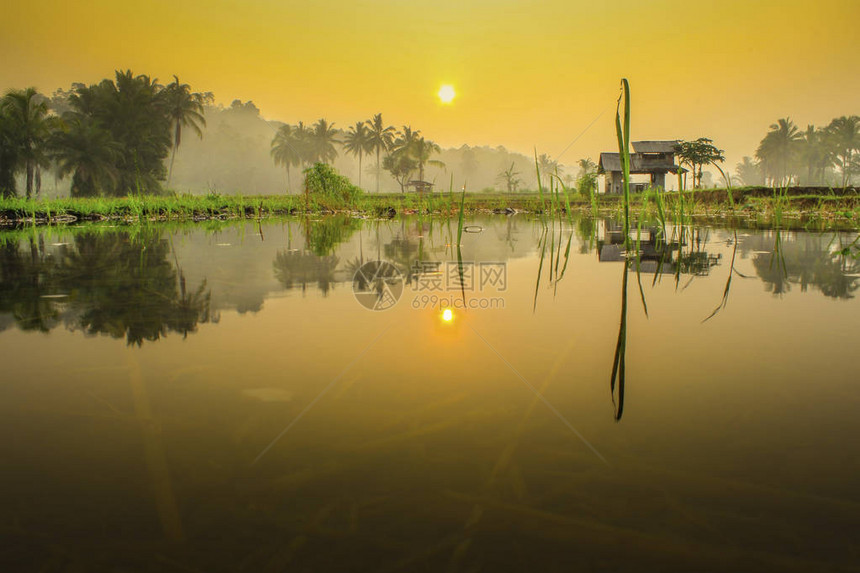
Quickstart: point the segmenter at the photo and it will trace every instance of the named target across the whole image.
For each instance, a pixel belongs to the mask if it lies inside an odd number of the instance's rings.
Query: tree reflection
[[[83,330],[88,335],[106,334],[114,338],[125,338],[128,344],[140,345],[145,341],[155,341],[170,332],[188,333],[196,331],[197,325],[213,319],[206,282],[189,292],[184,275],[169,262],[169,243],[156,231],[142,231],[133,235],[127,232],[85,233],[75,236],[73,245],[63,245],[54,254],[46,254],[42,242],[29,241],[29,246],[7,241],[0,250],[0,312],[11,312],[20,329],[48,332],[62,320],[69,330]]]
[[[36,241],[32,236],[22,248],[17,242],[3,243],[0,247],[0,313],[10,313],[21,330],[48,332],[58,324],[59,314],[57,292],[53,270],[54,258],[45,252],[44,243],[41,237]]]
[[[840,249],[834,244],[840,236],[822,236],[803,233],[787,233],[783,232],[779,240],[779,264],[774,264],[771,253],[776,247],[776,236],[750,237],[744,246],[757,251],[752,260],[756,273],[766,285],[766,290],[776,295],[782,295],[789,292],[794,285],[799,285],[802,293],[813,287],[829,298],[852,299],[859,286],[857,277],[860,272],[860,261],[846,254],[844,249]]]
[[[321,256],[312,252],[291,250],[285,250],[277,253],[273,266],[276,279],[287,289],[301,288],[302,293],[306,293],[308,286],[315,284],[324,296],[328,294],[336,280],[335,274],[340,258],[334,255]]]

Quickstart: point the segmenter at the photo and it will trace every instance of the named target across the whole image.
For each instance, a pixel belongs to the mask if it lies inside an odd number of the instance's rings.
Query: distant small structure
[[[430,182],[419,180],[414,180],[407,183],[407,187],[410,187],[414,189],[414,191],[421,193],[426,192],[432,192],[434,184]]]
[[[665,179],[666,173],[676,174],[679,170],[684,173],[685,169],[675,164],[675,148],[679,141],[672,140],[667,141],[642,141],[632,142],[632,146],[630,174],[650,174],[650,186],[665,189]],[[597,173],[605,175],[605,193],[619,194],[623,192],[623,183],[620,153],[600,153]],[[631,184],[631,191],[642,191],[647,184]]]

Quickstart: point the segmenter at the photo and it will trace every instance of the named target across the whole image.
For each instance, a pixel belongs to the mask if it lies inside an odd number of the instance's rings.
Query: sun
[[[455,90],[453,86],[448,84],[445,84],[440,87],[438,94],[440,101],[444,104],[450,104],[456,96]]]

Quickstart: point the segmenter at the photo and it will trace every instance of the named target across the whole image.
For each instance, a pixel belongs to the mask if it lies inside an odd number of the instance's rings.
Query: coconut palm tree
[[[384,125],[381,113],[375,114],[367,123],[370,134],[370,148],[376,152],[376,192],[379,193],[379,184],[381,172],[381,168],[380,155],[382,151],[389,152],[392,146],[395,136],[395,127]]]
[[[842,173],[842,187],[846,186],[851,182],[852,170],[857,160],[857,156],[860,152],[860,116],[845,116],[832,120],[825,130],[827,142]]]
[[[820,129],[816,129],[814,125],[809,125],[803,135],[803,142],[800,155],[807,169],[806,180],[806,184],[810,185],[823,182],[825,171],[833,162],[832,155],[825,144],[825,135],[824,131]]]
[[[541,154],[538,158],[538,164],[541,174],[547,179],[552,175],[560,175],[562,170],[558,162],[552,159],[546,154]]]
[[[798,155],[803,139],[803,135],[792,121],[788,118],[783,118],[770,126],[770,131],[760,143],[756,152],[756,156],[762,163],[765,176],[770,178],[772,182],[778,182],[782,184],[788,184],[793,177],[790,167]]]
[[[440,161],[430,159],[434,153],[440,153],[441,149],[439,145],[422,137],[416,139],[410,149],[410,153],[417,163],[419,172],[419,180],[424,181],[424,168],[425,164],[444,168],[445,164]]]
[[[366,122],[361,121],[350,127],[349,131],[345,135],[343,144],[346,151],[352,155],[358,157],[359,166],[358,185],[361,188],[362,159],[364,154],[372,152],[373,148],[371,133],[367,126]]]
[[[289,187],[291,183],[291,177],[290,170],[291,166],[299,166],[303,161],[302,147],[304,135],[306,130],[301,122],[298,127],[287,124],[280,127],[271,143],[271,155],[276,165],[282,165],[286,168],[287,182],[287,190],[289,193]]]
[[[316,163],[316,162],[331,163],[338,155],[335,145],[340,143],[336,136],[337,132],[334,128],[334,123],[329,124],[326,119],[320,118],[312,127],[309,134],[309,146],[311,162]]]
[[[167,176],[166,161],[173,144],[173,125],[166,112],[166,96],[164,88],[147,75],[135,75],[128,70],[115,72],[115,80],[105,80],[95,85],[77,87],[68,102],[74,110],[71,115],[89,118],[108,131],[120,147],[115,162],[117,181],[115,188],[103,190],[112,195],[123,195],[136,192],[158,192],[161,188],[160,182]]]
[[[577,186],[578,192],[589,197],[597,190],[598,180],[598,175],[597,173],[598,165],[588,158],[578,160],[577,164],[579,168],[579,173],[577,179]]]
[[[52,156],[57,165],[59,178],[63,178],[68,175],[73,175],[71,190],[71,197],[97,196],[101,194],[106,183],[115,184],[118,176],[115,166],[116,160],[121,151],[119,144],[113,140],[110,133],[102,128],[93,120],[83,117],[72,117],[68,122],[64,129],[57,131],[51,139]]]
[[[11,197],[17,195],[15,174],[18,169],[20,161],[20,152],[17,140],[15,127],[10,119],[0,109],[0,196],[5,197]]]
[[[761,165],[760,163],[755,161],[752,157],[744,156],[742,162],[736,165],[736,171],[737,177],[744,186],[760,185],[764,183],[764,176]]]
[[[38,176],[37,171],[47,164],[46,145],[54,120],[48,116],[48,107],[46,98],[39,98],[35,88],[31,87],[22,90],[9,90],[0,102],[0,108],[6,117],[8,124],[8,132],[12,137],[12,143],[17,149],[18,160],[22,163],[26,176],[26,198],[31,199],[34,183]]]
[[[203,94],[191,92],[190,86],[179,82],[178,76],[174,75],[174,82],[170,83],[164,90],[166,112],[173,126],[173,147],[166,185],[170,184],[176,154],[180,145],[183,126],[190,128],[202,139],[203,135],[202,128],[206,126],[204,115],[204,104],[211,99],[211,94]]]

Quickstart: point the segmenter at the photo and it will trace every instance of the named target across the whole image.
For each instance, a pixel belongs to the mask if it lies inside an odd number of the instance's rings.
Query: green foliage
[[[52,130],[57,124],[56,118],[50,117],[46,99],[38,94],[35,88],[30,87],[23,90],[9,90],[0,101],[0,195],[11,196],[16,195],[16,185],[14,177],[17,172],[24,172],[26,181],[26,195],[29,199],[34,191],[38,193],[41,179],[40,170],[48,166],[47,144]]]
[[[171,119],[167,112],[167,95],[163,87],[147,75],[135,75],[128,69],[124,72],[117,71],[115,80],[104,80],[98,84],[78,88],[70,98],[70,105],[74,110],[67,119],[77,118],[83,121],[91,121],[109,132],[117,150],[113,164],[116,174],[116,184],[103,190],[105,194],[120,196],[138,192],[161,193],[160,181],[166,178],[165,161],[173,143]]]
[[[408,183],[417,167],[417,161],[405,153],[392,153],[384,158],[382,162],[382,167],[390,173],[400,186],[402,193],[405,193],[406,184]]]
[[[725,161],[724,152],[716,147],[711,139],[702,137],[692,141],[681,141],[676,145],[675,152],[678,158],[680,164],[688,166],[693,174],[695,188],[700,188],[703,174],[703,167],[706,165],[713,165],[719,169],[718,163]]]
[[[306,189],[310,194],[347,205],[353,204],[362,194],[361,189],[351,183],[348,178],[340,174],[330,165],[326,163],[317,163],[304,171]]]

